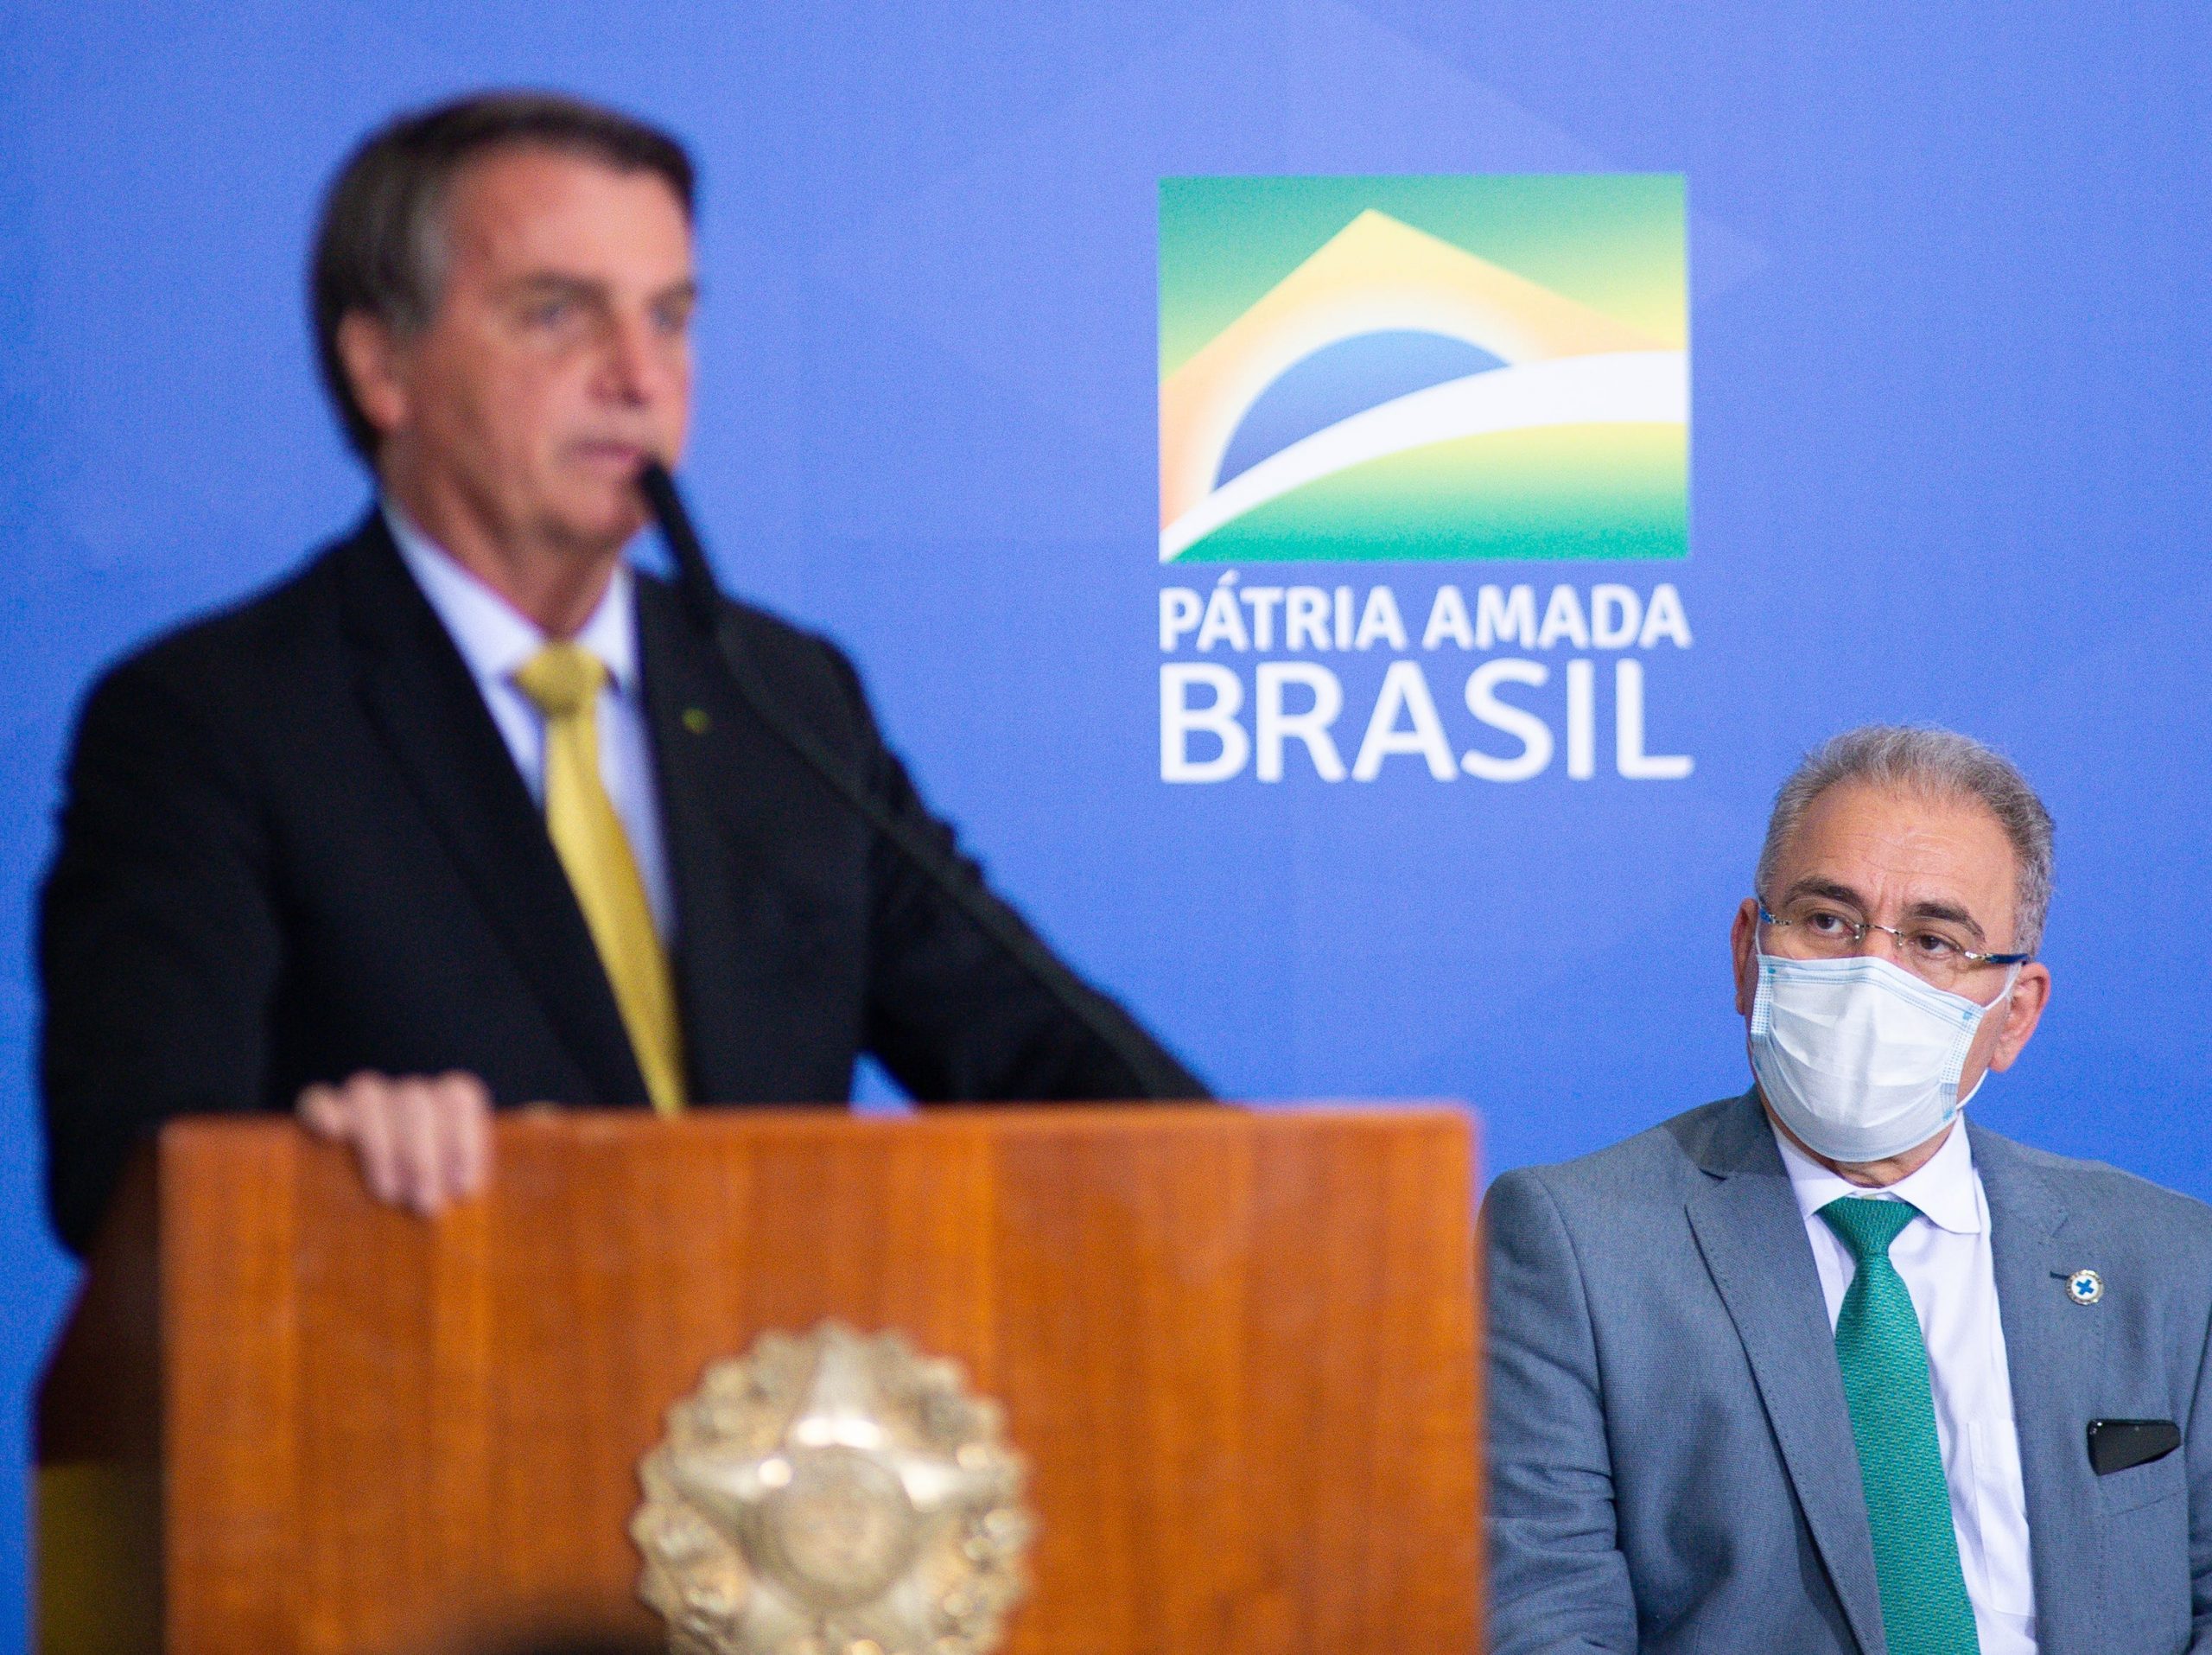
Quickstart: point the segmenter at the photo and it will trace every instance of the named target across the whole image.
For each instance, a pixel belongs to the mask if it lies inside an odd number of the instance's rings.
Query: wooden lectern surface
[[[670,1123],[629,1112],[503,1118],[493,1193],[431,1223],[370,1202],[348,1158],[277,1120],[183,1121],[165,1131],[146,1223],[120,1213],[40,1402],[42,1466],[157,1454],[164,1480],[162,1646],[172,1652],[476,1652],[505,1648],[518,1632],[583,1626],[650,1641],[659,1624],[634,1598],[636,1467],[708,1364],[832,1316],[960,1359],[976,1389],[1004,1403],[1040,1525],[1008,1655],[1460,1655],[1476,1647],[1479,1550],[1473,1180],[1468,1117],[1456,1110],[950,1110],[888,1120],[819,1111],[699,1111]]]

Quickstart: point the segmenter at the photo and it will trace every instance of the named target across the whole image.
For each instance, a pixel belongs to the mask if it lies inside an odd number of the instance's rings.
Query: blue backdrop
[[[8,592],[0,714],[0,1648],[22,1639],[23,1399],[73,1281],[40,1212],[29,929],[73,702],[95,667],[153,629],[273,576],[358,512],[365,493],[318,398],[301,316],[301,259],[317,193],[343,149],[392,109],[486,81],[551,83],[646,111],[693,140],[705,169],[701,408],[691,491],[730,584],[843,640],[925,784],[1046,931],[1236,1096],[1464,1097],[1484,1115],[1491,1168],[1583,1151],[1745,1082],[1725,946],[1772,786],[1809,742],[1869,718],[1948,722],[2005,745],[2047,792],[2062,833],[2051,1013],[2025,1060],[1974,1104],[1999,1129],[2212,1196],[2207,1003],[2212,723],[2207,711],[2208,122],[2212,18],[2197,0],[2116,7],[1717,0],[1700,6],[1395,0],[972,0],[778,7],[681,0],[193,7],[83,0],[0,9],[0,532]],[[1653,748],[1695,757],[1688,780],[1435,783],[1408,758],[1371,783],[1164,784],[1158,750],[1158,589],[1190,575],[1156,564],[1154,207],[1163,175],[1679,170],[1689,184],[1694,379],[1691,558],[1673,567],[1382,566],[1417,629],[1437,580],[1678,582],[1696,646],[1651,658]]]

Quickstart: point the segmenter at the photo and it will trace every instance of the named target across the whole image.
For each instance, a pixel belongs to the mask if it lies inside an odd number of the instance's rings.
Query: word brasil
[[[1546,772],[1564,747],[1565,774],[1577,781],[1595,777],[1599,742],[1598,661],[1580,655],[1562,663],[1564,706],[1556,710],[1561,734],[1538,710],[1505,693],[1543,690],[1554,678],[1551,665],[1523,655],[1491,655],[1469,672],[1459,697],[1478,726],[1480,744],[1456,749],[1421,661],[1405,658],[1414,645],[1394,589],[1376,584],[1362,596],[1351,588],[1242,586],[1232,570],[1204,596],[1192,588],[1166,588],[1160,593],[1159,637],[1164,654],[1353,653],[1384,646],[1392,652],[1349,766],[1336,735],[1346,700],[1343,678],[1319,659],[1261,660],[1250,675],[1221,660],[1168,659],[1160,665],[1161,779],[1176,783],[1221,783],[1250,770],[1263,783],[1284,780],[1287,750],[1296,745],[1322,781],[1375,781],[1392,756],[1416,758],[1435,780],[1527,781]],[[1645,595],[1624,584],[1599,583],[1583,595],[1570,585],[1555,585],[1540,610],[1533,585],[1480,587],[1471,610],[1462,590],[1447,583],[1434,592],[1420,636],[1420,648],[1649,651],[1663,644],[1686,651],[1693,642],[1679,591],[1662,582]],[[1647,750],[1645,663],[1624,652],[1611,671],[1613,769],[1628,780],[1680,780],[1693,773],[1691,756]]]

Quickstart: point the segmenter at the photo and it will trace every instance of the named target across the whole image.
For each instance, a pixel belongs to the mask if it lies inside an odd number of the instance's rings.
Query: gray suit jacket
[[[1815,1259],[1783,1166],[1755,1094],[1694,1109],[1616,1147],[1564,1165],[1516,1170],[1497,1179],[1484,1206],[1490,1276],[1491,1655],[1606,1651],[1678,1655],[1887,1655],[1857,1461]],[[1968,1123],[1991,1214],[1993,1255],[2022,1455],[2042,1655],[2212,1654],[2212,1208],[2110,1168],[2027,1149]],[[2174,1420],[2183,1446],[2160,1461],[2099,1477],[2088,1459],[2086,1426],[2094,1417]],[[2091,1306],[2070,1300],[2065,1277],[2084,1267],[2099,1271],[2105,1291]]]

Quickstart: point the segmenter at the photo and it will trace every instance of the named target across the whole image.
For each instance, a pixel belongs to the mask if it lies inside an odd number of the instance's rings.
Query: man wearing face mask
[[[1754,1087],[1580,1161],[1502,1175],[1484,1207],[1490,1270],[1491,1655],[1603,1651],[1713,1655],[2104,1655],[2212,1650],[2212,1209],[2107,1167],[2031,1150],[1960,1117],[1987,1077],[2017,1060],[2048,1001],[2051,974],[2037,958],[2052,879],[2051,818],[2015,767],[1992,749],[1949,731],[1871,727],[1836,737],[1811,755],[1782,788],[1733,936],[1737,1010],[1746,1018]]]

